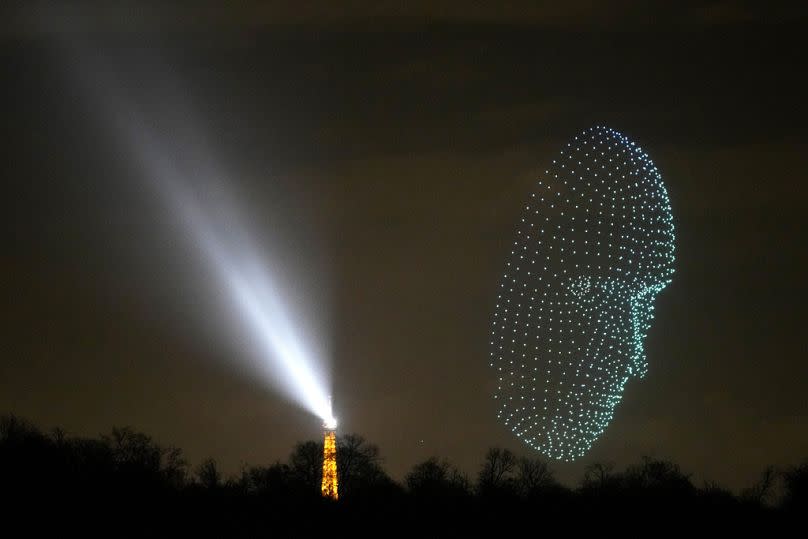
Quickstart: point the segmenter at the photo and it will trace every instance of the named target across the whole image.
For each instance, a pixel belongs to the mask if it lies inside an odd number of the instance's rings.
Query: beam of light
[[[336,428],[336,420],[333,416],[322,354],[316,352],[316,347],[293,320],[289,302],[255,244],[251,242],[242,221],[242,213],[222,184],[229,176],[211,163],[211,151],[200,143],[202,133],[193,127],[182,99],[170,91],[160,96],[166,113],[155,126],[153,114],[140,113],[134,102],[109,79],[109,68],[82,56],[76,70],[94,105],[98,106],[128,154],[142,170],[150,186],[180,223],[183,231],[197,249],[215,277],[229,304],[238,317],[238,326],[247,330],[255,362],[252,366],[266,382],[283,390],[306,409],[320,418],[328,428]]]
[[[324,383],[315,373],[311,351],[305,346],[290,320],[287,309],[268,271],[263,271],[256,263],[257,257],[248,252],[240,256],[229,249],[219,240],[212,224],[200,207],[180,187],[177,182],[169,181],[165,183],[166,193],[186,224],[186,228],[206,257],[243,319],[249,326],[266,359],[276,363],[275,368],[268,364],[267,374],[285,375],[286,383],[298,390],[293,392],[307,409],[322,419],[324,424],[336,426],[336,420],[333,416],[330,399]]]

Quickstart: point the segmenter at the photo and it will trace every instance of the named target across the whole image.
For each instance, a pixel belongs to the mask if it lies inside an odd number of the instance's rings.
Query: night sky
[[[320,421],[243,368],[238,333],[206,268],[152,191],[119,125],[133,109],[172,159],[213,161],[243,206],[250,230],[326,346],[341,432],[358,432],[379,445],[388,471],[399,480],[412,465],[432,455],[443,456],[473,475],[487,447],[496,445],[530,453],[495,417],[493,374],[488,366],[488,332],[501,273],[523,204],[560,146],[582,129],[598,124],[618,129],[644,147],[663,174],[673,209],[677,240],[676,274],[656,302],[656,318],[645,345],[650,369],[645,380],[631,380],[610,426],[584,459],[556,467],[559,478],[572,484],[590,462],[609,461],[623,467],[645,455],[672,458],[697,480],[712,479],[735,489],[752,483],[765,466],[797,464],[808,455],[808,363],[806,359],[806,213],[808,209],[808,78],[805,59],[806,10],[779,3],[684,2],[651,11],[643,2],[565,2],[509,2],[506,8],[411,2],[364,9],[353,1],[338,9],[316,1],[303,11],[250,2],[229,10],[211,3],[147,2],[137,9],[98,10],[101,2],[11,3],[0,16],[0,117],[2,121],[2,353],[0,357],[0,411],[18,414],[45,428],[60,426],[72,434],[92,436],[129,424],[185,450],[194,464],[211,455],[228,471],[285,458],[296,441],[321,437]],[[131,109],[113,120],[122,102]]]

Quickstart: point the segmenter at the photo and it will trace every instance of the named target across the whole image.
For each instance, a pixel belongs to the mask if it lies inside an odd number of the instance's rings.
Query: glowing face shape
[[[643,377],[647,370],[644,340],[651,324],[655,296],[671,281],[674,259],[674,233],[671,209],[662,178],[647,154],[618,132],[602,126],[586,130],[566,145],[547,172],[525,208],[506,266],[494,315],[490,343],[491,364],[497,379],[498,416],[520,439],[549,457],[570,461],[584,454],[609,424],[627,381],[633,376]]]

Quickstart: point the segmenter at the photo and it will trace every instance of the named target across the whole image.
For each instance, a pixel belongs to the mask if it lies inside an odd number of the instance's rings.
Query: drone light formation
[[[636,144],[613,129],[599,126],[582,131],[563,148],[526,204],[505,267],[493,317],[490,344],[490,364],[496,377],[497,416],[525,443],[551,458],[570,461],[584,455],[610,424],[628,379],[644,377],[648,368],[644,342],[652,321],[655,297],[670,283],[674,270],[674,228],[671,206],[661,175],[647,154]]]

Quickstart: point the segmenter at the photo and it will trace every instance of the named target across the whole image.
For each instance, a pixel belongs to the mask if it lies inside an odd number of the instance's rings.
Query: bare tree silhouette
[[[774,466],[769,466],[762,472],[758,481],[750,487],[742,490],[740,496],[742,500],[762,505],[770,503],[774,493],[776,483],[780,475]]]
[[[405,478],[407,489],[415,496],[428,499],[464,497],[470,493],[470,484],[468,478],[444,459],[440,460],[434,456],[425,461],[415,465]]]
[[[614,465],[611,463],[596,462],[587,466],[584,471],[584,475],[581,486],[583,490],[602,491],[611,488],[616,487],[619,481],[619,477],[614,474]]]
[[[518,459],[516,482],[518,491],[523,497],[534,497],[557,485],[553,472],[546,460],[539,458],[522,457]]]
[[[337,437],[337,466],[339,482],[340,496],[349,498],[358,491],[370,488],[380,483],[386,483],[390,481],[386,474],[381,467],[381,460],[379,448],[358,434],[347,434]]]
[[[692,490],[692,485],[689,476],[682,473],[678,465],[670,461],[644,456],[639,465],[632,466],[627,469],[624,475],[625,487],[631,489],[664,490]]]
[[[479,492],[484,495],[488,495],[498,493],[503,493],[507,490],[512,490],[514,486],[514,472],[517,467],[517,458],[510,450],[499,448],[490,448],[487,452],[482,466],[478,475],[477,487]]]
[[[784,485],[783,507],[789,511],[793,511],[797,513],[808,511],[808,460],[802,464],[789,468],[783,473]]]
[[[296,475],[302,483],[314,491],[319,492],[322,477],[323,455],[323,442],[307,441],[297,443],[290,456],[289,461],[292,473]]]
[[[200,463],[196,470],[196,476],[200,484],[204,487],[210,489],[219,488],[222,484],[222,477],[216,461],[211,458],[209,458]]]

